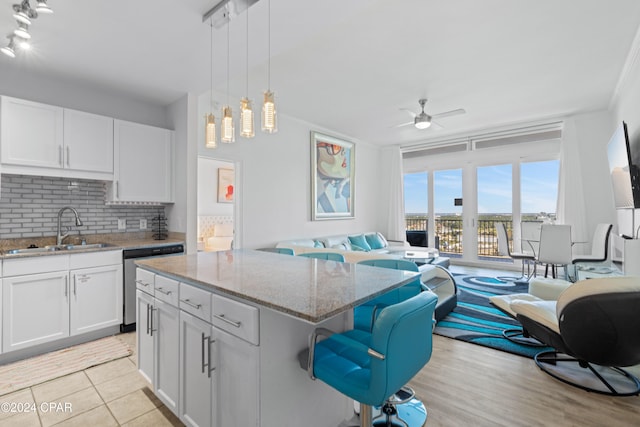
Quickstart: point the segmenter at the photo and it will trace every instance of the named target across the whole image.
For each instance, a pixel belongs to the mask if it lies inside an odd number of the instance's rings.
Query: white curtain
[[[389,186],[387,187],[389,192],[388,197],[388,212],[387,217],[388,221],[387,226],[388,239],[395,240],[405,241],[405,218],[404,205],[403,182],[403,175],[402,154],[399,146],[382,149],[382,153],[383,159],[388,159],[388,170]]]
[[[591,236],[588,235],[583,184],[579,149],[580,145],[574,121],[570,119],[565,121],[563,133],[560,164],[557,209],[557,223],[571,225],[573,242],[584,242],[589,241]],[[577,245],[574,253],[584,252],[588,245]]]

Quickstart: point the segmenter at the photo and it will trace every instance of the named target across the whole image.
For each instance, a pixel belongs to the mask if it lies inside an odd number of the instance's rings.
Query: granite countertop
[[[356,264],[320,260],[311,258],[291,256],[245,249],[211,252],[136,261],[140,267],[213,291],[237,297],[246,301],[255,303],[315,324],[367,301],[391,289],[399,287],[411,281],[419,273],[399,270],[385,269]]]
[[[87,235],[87,243],[89,247],[84,248],[81,243],[72,243],[75,249],[71,250],[56,250],[40,252],[32,252],[13,254],[8,253],[9,250],[17,248],[28,248],[29,242],[22,242],[4,247],[0,250],[0,259],[12,259],[29,257],[48,256],[105,251],[127,249],[134,249],[146,247],[165,246],[175,244],[185,244],[184,239],[180,237],[172,237],[162,240],[156,240],[150,237],[141,236],[136,234],[131,235],[121,234],[116,234],[112,235],[101,235],[97,237],[90,238]],[[35,246],[42,247],[55,244],[53,242],[48,242],[34,241]],[[106,247],[90,247],[93,243],[107,243]]]

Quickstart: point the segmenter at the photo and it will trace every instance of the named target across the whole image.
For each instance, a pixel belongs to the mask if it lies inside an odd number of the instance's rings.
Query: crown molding
[[[637,75],[638,71],[636,71],[640,60],[640,26],[636,33],[627,56],[626,60],[621,72],[609,103],[609,110],[613,110],[617,103],[624,87],[628,84],[631,77]]]

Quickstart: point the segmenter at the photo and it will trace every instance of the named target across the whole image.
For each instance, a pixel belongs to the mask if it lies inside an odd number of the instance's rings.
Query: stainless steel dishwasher
[[[124,292],[123,323],[120,328],[122,332],[127,332],[135,330],[136,326],[136,268],[135,261],[145,258],[164,256],[180,255],[184,253],[184,244],[176,244],[168,243],[133,249],[127,249],[123,250],[123,258]]]

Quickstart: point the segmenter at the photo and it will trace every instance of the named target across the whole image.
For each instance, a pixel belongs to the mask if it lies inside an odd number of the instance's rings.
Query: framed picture
[[[311,168],[312,220],[339,219],[347,219],[354,218],[355,196],[355,148],[354,143],[317,132],[311,132]]]
[[[218,190],[217,194],[218,198],[218,203],[233,203],[234,199],[234,170],[232,169],[218,168]]]

